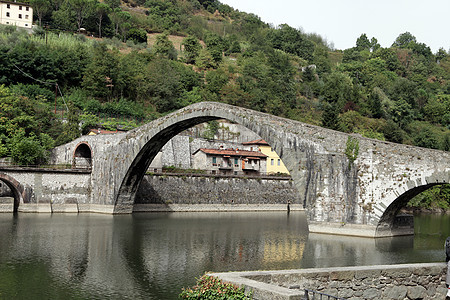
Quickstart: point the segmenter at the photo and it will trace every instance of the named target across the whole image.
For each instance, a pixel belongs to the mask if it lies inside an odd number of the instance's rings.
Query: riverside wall
[[[302,208],[299,195],[296,191],[292,180],[286,178],[268,177],[249,178],[245,177],[196,175],[187,176],[182,174],[175,175],[155,174],[145,176],[137,193],[135,205],[135,211],[156,210],[267,210],[285,210],[289,201],[292,209]]]
[[[445,281],[447,267],[445,263],[423,263],[419,264],[386,265],[314,269],[271,271],[217,273],[212,275],[218,277],[227,282],[232,283],[253,291],[253,299],[293,300],[302,299],[305,294],[304,289],[307,289],[350,300],[363,299],[397,299],[401,300],[412,299],[444,299],[447,292]]]

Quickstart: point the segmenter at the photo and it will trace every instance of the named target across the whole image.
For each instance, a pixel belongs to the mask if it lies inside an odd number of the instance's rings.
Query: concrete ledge
[[[0,203],[0,213],[12,213],[14,209],[14,205],[13,203],[9,204],[7,203]]]
[[[14,208],[14,198],[12,197],[0,197],[0,213],[9,213],[13,212]]]
[[[33,213],[50,213],[52,212],[52,208],[50,203],[21,203],[18,208],[19,213],[20,212]]]
[[[342,225],[344,224],[330,223],[323,223],[309,222],[309,232],[312,233],[330,234],[337,235],[341,235],[363,237],[376,237],[376,231],[377,227],[373,225],[366,225],[348,224]]]
[[[52,204],[52,212],[55,213],[77,213],[79,212],[77,204]]]
[[[215,204],[135,204],[133,207],[133,212],[209,212],[209,211],[213,212],[220,211],[218,212],[239,211],[287,211],[287,205],[285,204]],[[290,207],[291,211],[304,211],[303,207],[300,205],[291,204]]]
[[[446,293],[445,278],[447,267],[446,263],[422,263],[418,264],[387,265],[333,268],[269,271],[239,272],[217,273],[209,274],[222,280],[245,288],[246,291],[253,291],[254,299],[298,300],[303,298],[305,289],[310,289],[345,298],[353,299],[443,299]],[[393,294],[403,294],[394,298],[393,298]]]
[[[96,213],[109,214],[113,214],[114,212],[114,205],[110,205],[92,204],[78,204],[78,212],[83,213]]]

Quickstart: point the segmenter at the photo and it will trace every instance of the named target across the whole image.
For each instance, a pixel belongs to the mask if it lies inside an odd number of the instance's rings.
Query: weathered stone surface
[[[408,287],[408,290],[407,295],[409,299],[423,299],[426,295],[426,288],[422,286],[411,286],[413,287]]]
[[[387,299],[399,299],[397,300],[403,299],[405,298],[408,290],[407,287],[403,286],[393,286],[386,289],[383,296]]]
[[[375,288],[370,288],[365,290],[364,289],[363,295],[362,295],[364,299],[379,299],[380,297],[381,291]]]
[[[231,205],[240,204],[284,204],[286,210],[288,201],[292,204],[297,204],[302,206],[300,199],[292,181],[266,178],[253,179],[234,177],[218,177],[204,176],[188,177],[181,175],[176,176],[164,175],[146,175],[143,180],[136,197],[136,204],[227,204]]]

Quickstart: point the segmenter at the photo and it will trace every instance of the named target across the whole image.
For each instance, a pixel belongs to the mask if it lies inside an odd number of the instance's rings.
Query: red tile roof
[[[100,134],[111,134],[118,133],[117,129],[116,131],[110,131],[102,129],[92,129],[88,132],[91,133],[91,132],[97,135]]]
[[[264,158],[268,157],[268,156],[258,151],[252,151],[237,149],[212,149],[201,148],[195,152],[201,151],[207,154],[213,155],[228,156],[236,156],[243,157],[241,156],[259,158]]]
[[[243,145],[264,145],[269,146],[269,144],[263,139],[259,139],[257,140],[250,141],[248,142],[244,142]]]

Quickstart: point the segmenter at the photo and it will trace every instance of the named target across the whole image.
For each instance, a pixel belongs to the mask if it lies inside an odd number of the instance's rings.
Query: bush
[[[237,300],[242,299],[252,299],[252,294],[250,291],[247,296],[244,288],[240,288],[232,284],[223,282],[219,279],[205,274],[201,278],[197,279],[197,283],[193,288],[184,289],[180,295],[181,299],[233,299]]]
[[[145,30],[137,28],[131,28],[128,33],[128,39],[133,41],[136,43],[147,43],[147,33]]]

